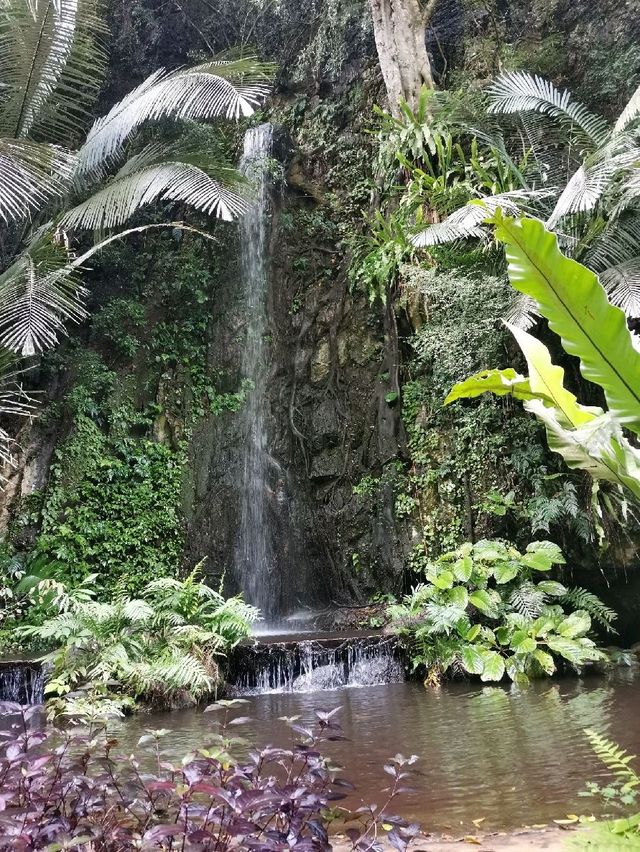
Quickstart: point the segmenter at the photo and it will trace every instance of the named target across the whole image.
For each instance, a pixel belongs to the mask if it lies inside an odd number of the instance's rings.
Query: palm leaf
[[[170,72],[161,69],[153,74],[112,108],[107,115],[96,121],[79,153],[79,175],[99,171],[120,152],[125,141],[146,121],[165,118],[182,119],[208,119],[218,116],[234,119],[251,115],[268,93],[268,75],[272,68],[254,59],[233,60],[213,60],[191,68],[183,68]]]
[[[6,223],[27,218],[33,211],[39,209],[53,197],[62,193],[70,178],[73,159],[71,154],[60,149],[26,140],[16,140],[0,137],[0,216]]]
[[[640,113],[640,85],[635,91],[620,115],[614,127],[614,133],[619,133],[627,129],[630,124],[633,123]]]
[[[245,212],[248,206],[247,201],[232,190],[211,177],[202,169],[189,163],[179,162],[166,162],[149,166],[136,172],[123,174],[85,201],[65,213],[61,221],[62,228],[91,229],[95,230],[110,229],[123,224],[141,208],[156,201],[182,201],[205,213],[230,221]]]
[[[640,317],[640,255],[637,256],[617,265],[607,268],[599,274],[599,279],[607,292],[611,302],[624,311],[627,316]]]
[[[96,94],[105,65],[105,55],[96,44],[97,37],[105,28],[97,13],[97,0],[60,0],[57,4],[50,0],[41,0],[29,8],[23,0],[8,0],[0,18],[0,81],[6,93],[0,112],[0,126],[8,136],[21,137],[31,135],[56,140],[67,138],[69,133],[76,131],[87,91]]]
[[[580,359],[581,370],[585,378],[603,387],[610,412],[635,433],[640,433],[640,354],[635,350],[623,311],[608,302],[605,292],[596,275],[585,267],[560,253],[556,235],[546,230],[542,222],[534,219],[509,219],[498,213],[495,218],[497,224],[496,237],[505,244],[511,285],[535,300],[542,315],[548,319],[550,328],[560,336],[565,350]]]
[[[493,113],[518,113],[530,111],[541,113],[557,119],[573,128],[577,127],[582,131],[590,147],[594,149],[600,146],[609,135],[609,127],[603,118],[592,113],[581,104],[573,100],[571,93],[566,90],[560,91],[550,82],[538,76],[521,71],[503,73],[493,82],[488,91],[489,99],[489,111]]]
[[[64,323],[69,320],[78,321],[87,315],[82,303],[86,291],[80,287],[76,275],[68,268],[66,254],[52,243],[47,243],[45,238],[34,245],[17,259],[0,277],[0,344],[10,350],[27,357],[57,344],[59,334],[64,333]]]
[[[410,240],[416,247],[425,247],[452,242],[459,239],[476,238],[483,238],[488,235],[482,226],[498,208],[516,215],[527,209],[531,209],[551,194],[550,190],[515,190],[472,201],[453,213],[443,222],[434,224],[414,235]]]

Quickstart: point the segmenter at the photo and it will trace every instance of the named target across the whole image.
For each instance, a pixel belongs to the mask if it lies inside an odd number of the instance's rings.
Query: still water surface
[[[422,823],[427,830],[475,830],[472,821],[483,818],[482,829],[506,829],[547,822],[570,813],[590,813],[596,802],[577,796],[587,781],[604,775],[583,734],[583,728],[593,728],[635,753],[640,752],[640,682],[623,673],[610,679],[568,679],[553,683],[537,683],[527,690],[511,692],[506,688],[449,684],[438,691],[426,690],[419,684],[394,684],[326,692],[257,695],[232,713],[252,717],[252,722],[234,730],[258,745],[288,745],[291,735],[278,717],[299,715],[304,722],[312,722],[314,709],[341,708],[338,717],[347,741],[327,744],[326,751],[344,771],[364,801],[382,803],[381,790],[389,780],[381,768],[385,760],[397,753],[418,755],[421,773],[411,782],[417,791],[405,797],[395,810]],[[144,729],[161,727],[172,730],[163,742],[168,754],[178,757],[206,743],[216,714],[184,711],[150,716],[139,715],[125,722],[117,734],[122,746],[132,751]]]

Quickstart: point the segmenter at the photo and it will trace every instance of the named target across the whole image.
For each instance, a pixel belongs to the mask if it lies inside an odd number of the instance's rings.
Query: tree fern
[[[593,593],[581,587],[572,587],[567,590],[567,594],[558,599],[560,603],[570,605],[578,609],[588,612],[592,619],[606,630],[612,633],[617,633],[613,625],[617,618],[617,613],[607,606]]]
[[[635,759],[635,755],[630,754],[612,741],[607,739],[590,728],[585,732],[597,757],[616,777],[622,784],[622,791],[630,791],[640,786],[640,778],[629,764]]]
[[[545,593],[532,583],[526,581],[512,591],[509,600],[510,604],[516,612],[528,618],[534,619],[538,617],[546,603],[547,599]]]

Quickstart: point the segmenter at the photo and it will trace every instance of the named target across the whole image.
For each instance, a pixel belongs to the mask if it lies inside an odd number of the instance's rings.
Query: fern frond
[[[610,132],[607,122],[601,117],[592,113],[583,105],[575,101],[568,90],[560,91],[550,82],[541,77],[521,71],[502,73],[491,85],[488,91],[490,112],[506,114],[531,111],[541,113],[557,119],[573,128],[578,127],[593,150],[605,142]]]
[[[613,622],[617,621],[617,613],[602,602],[598,596],[591,592],[581,587],[572,587],[567,590],[567,594],[558,600],[562,605],[568,605],[574,608],[586,611],[590,617],[608,631],[612,633],[618,633],[613,626]]]
[[[629,765],[636,756],[619,747],[615,742],[607,739],[592,729],[586,729],[585,733],[593,750],[598,758],[623,784],[622,791],[626,792],[640,785],[640,778],[637,774]]]
[[[543,591],[536,587],[533,583],[525,582],[513,591],[510,596],[509,602],[516,612],[531,619],[537,618],[540,614],[546,602],[546,596]]]

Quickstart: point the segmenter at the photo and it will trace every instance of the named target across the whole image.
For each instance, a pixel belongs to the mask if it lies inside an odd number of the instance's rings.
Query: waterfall
[[[270,693],[304,692],[402,682],[405,678],[404,666],[394,638],[386,636],[371,636],[340,639],[319,638],[285,643],[279,642],[240,646],[231,653],[228,680],[230,694],[237,696]]]
[[[24,705],[29,704],[42,704],[44,699],[44,674],[41,663],[24,662],[0,662],[0,701],[8,701]]]
[[[273,489],[270,485],[277,462],[269,458],[265,418],[266,398],[266,357],[265,336],[267,329],[267,309],[270,217],[270,160],[273,143],[273,127],[269,123],[247,130],[241,169],[255,187],[255,202],[241,221],[241,270],[247,317],[246,341],[242,361],[242,373],[252,386],[242,412],[245,441],[239,531],[235,557],[236,579],[248,602],[260,608],[266,621],[278,615],[279,595],[274,552],[269,533],[267,500]]]

